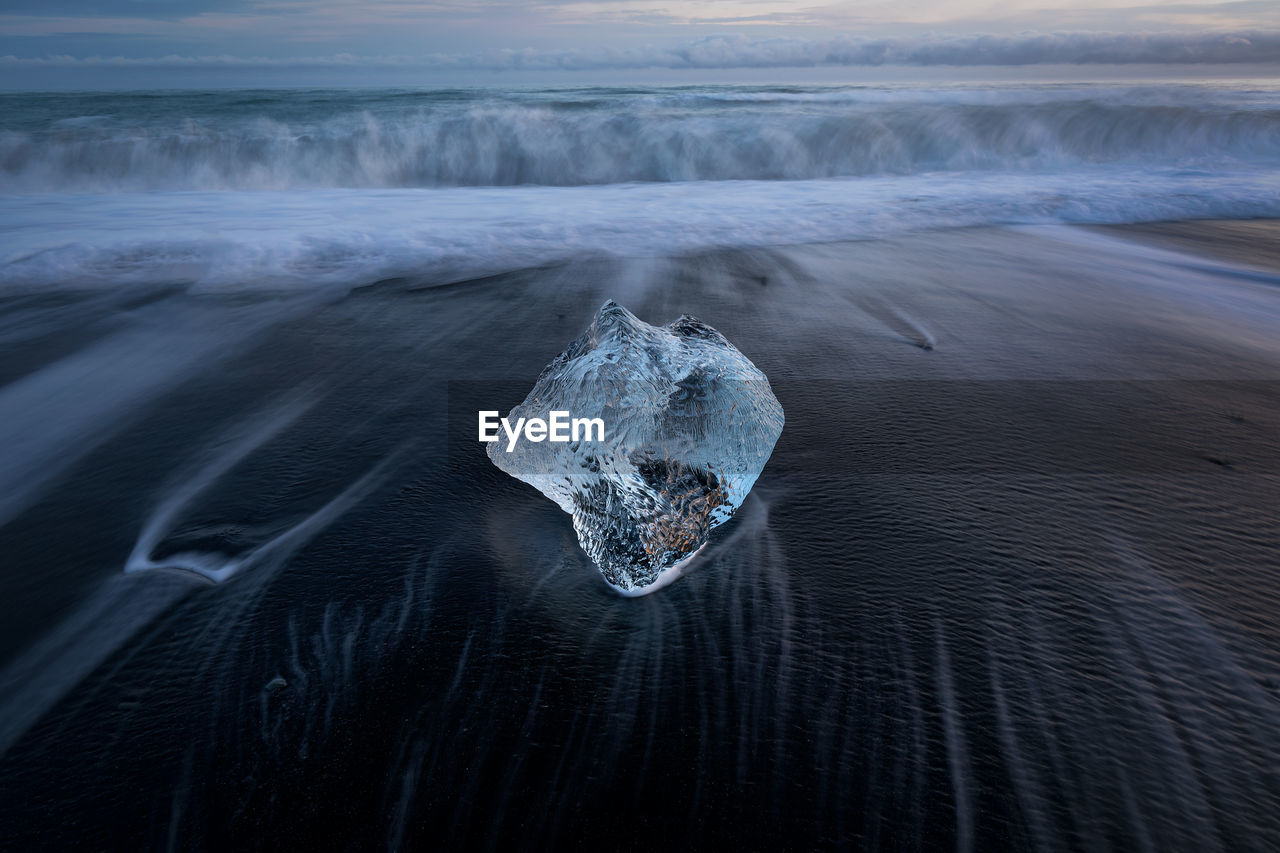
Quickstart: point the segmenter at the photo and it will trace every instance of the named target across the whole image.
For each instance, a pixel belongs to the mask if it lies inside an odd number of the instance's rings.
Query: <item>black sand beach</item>
[[[1,554],[0,819],[10,849],[367,849],[376,848],[653,849],[673,837],[692,847],[1211,850],[1280,848],[1280,538],[1280,269],[1276,222],[1095,229],[1058,227],[955,229],[873,241],[630,260],[601,257],[464,282],[390,280],[340,296],[283,292],[233,296],[144,287],[5,296],[0,303]],[[507,410],[609,297],[653,323],[690,313],[718,328],[766,374],[786,412],[786,428],[752,495],[684,579],[645,599],[611,593],[576,545],[568,515],[490,465],[474,436],[474,399]]]

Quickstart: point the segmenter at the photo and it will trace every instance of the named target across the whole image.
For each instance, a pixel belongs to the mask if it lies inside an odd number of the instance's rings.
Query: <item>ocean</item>
[[[1280,832],[1280,254],[1280,82],[1212,83],[237,91],[0,94],[0,846],[15,849],[652,849],[667,845],[753,849],[1277,850]],[[609,298],[654,324],[691,314],[719,330],[768,377],[787,419],[774,453],[741,509],[676,583],[640,599],[615,595],[577,545],[568,515],[492,465],[475,437],[477,409],[510,410]]]
[[[1280,216],[1280,86],[1272,83],[1133,86],[1079,84],[918,87],[596,89],[528,91],[231,91],[164,93],[0,95],[0,214],[8,225],[0,238],[0,287],[66,283],[189,281],[201,288],[350,286],[396,276],[436,280],[488,274],[595,253],[650,255],[728,246],[770,246],[858,239],[934,228],[1015,223],[1105,223]]]

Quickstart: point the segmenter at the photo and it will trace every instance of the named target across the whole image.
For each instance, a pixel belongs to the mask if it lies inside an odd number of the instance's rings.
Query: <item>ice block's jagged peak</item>
[[[717,330],[686,314],[673,323],[669,327],[673,333],[680,336],[714,342],[726,347],[731,347],[728,341]]]
[[[639,328],[647,326],[628,310],[611,299],[605,302],[598,312],[593,324],[597,329],[606,328],[613,328],[619,326],[627,326],[633,328]]]
[[[657,343],[664,337],[664,328],[652,326],[641,320],[625,308],[609,299],[601,308],[593,322],[589,333],[596,346],[610,344],[621,346],[636,345],[640,346]]]
[[[718,331],[690,315],[686,314],[667,326],[652,326],[641,320],[632,313],[612,300],[607,300],[597,314],[586,336],[598,345],[603,340],[610,339],[625,342],[637,339],[648,341],[662,339],[665,333],[676,337],[694,339],[721,346],[733,350],[732,346]]]
[[[490,443],[489,456],[499,468],[539,489],[572,516],[580,543],[612,586],[627,594],[640,594],[667,581],[706,541],[712,529],[730,518],[745,498],[766,463],[783,428],[783,412],[764,375],[716,329],[686,314],[666,327],[649,325],[610,299],[601,308],[586,331],[544,369],[523,404],[512,410],[507,419],[547,418],[551,411],[567,411],[572,418],[600,418],[605,424],[604,441],[521,443],[511,448]]]

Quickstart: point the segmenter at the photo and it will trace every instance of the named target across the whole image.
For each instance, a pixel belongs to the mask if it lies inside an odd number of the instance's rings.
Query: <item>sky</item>
[[[1179,3],[1149,0],[865,0],[823,5],[810,0],[443,0],[437,2],[326,0],[5,0],[0,7],[0,84],[7,88],[149,78],[193,82],[250,77],[352,81],[408,74],[462,75],[549,74],[589,76],[774,69],[850,69],[1130,65],[1194,68],[1234,66],[1280,74],[1280,0],[1205,0]]]

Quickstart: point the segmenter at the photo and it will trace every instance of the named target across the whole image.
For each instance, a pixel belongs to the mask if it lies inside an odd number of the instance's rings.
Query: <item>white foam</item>
[[[10,103],[0,123],[0,192],[168,191],[600,184],[655,181],[801,179],[1006,169],[1028,171],[1118,163],[1210,168],[1225,162],[1277,165],[1280,94],[1274,87],[1061,85],[907,86],[774,88],[712,87],[631,92],[604,90],[509,92],[350,92],[269,93],[247,100],[235,93],[178,94],[163,100],[127,93]]]
[[[188,282],[205,291],[351,287],[393,277],[441,281],[554,262],[585,253],[655,256],[719,246],[769,246],[868,238],[921,229],[1005,223],[1111,223],[1170,219],[1280,216],[1280,169],[1245,169],[1208,176],[1104,167],[1065,173],[936,175],[796,181],[735,181],[593,186],[255,192],[145,193],[9,196],[0,199],[0,289]]]

